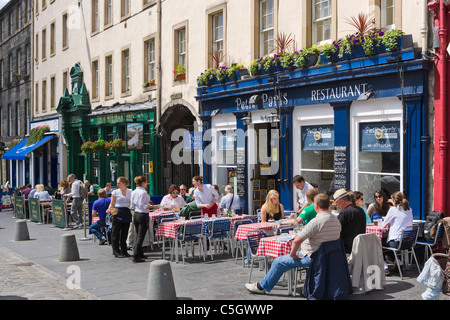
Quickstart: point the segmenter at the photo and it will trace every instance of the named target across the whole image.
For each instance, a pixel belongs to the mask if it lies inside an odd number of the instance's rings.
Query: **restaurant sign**
[[[63,200],[54,200],[52,201],[53,221],[53,225],[59,227],[66,227],[66,222],[65,205]]]
[[[31,221],[40,223],[39,222],[41,221],[40,210],[40,206],[39,199],[30,197],[28,200],[29,200],[30,219]]]
[[[15,196],[15,214],[16,218],[23,219],[25,219],[25,210],[24,212],[25,205],[25,201],[24,197],[20,196]]]
[[[400,152],[400,140],[401,136],[400,131],[400,122],[382,122],[380,123],[365,123],[360,125],[361,144],[360,148],[362,152]]]
[[[302,127],[302,150],[305,151],[330,150],[334,150],[334,125],[321,125],[317,126],[310,126]]]

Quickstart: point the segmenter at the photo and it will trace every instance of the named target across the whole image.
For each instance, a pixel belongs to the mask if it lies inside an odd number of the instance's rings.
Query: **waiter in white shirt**
[[[75,223],[74,229],[82,228],[83,222],[83,199],[81,195],[81,181],[77,179],[75,174],[71,174],[68,176],[68,180],[71,185],[71,191],[69,194],[65,194],[62,196],[66,198],[70,197],[74,199],[73,200],[71,206],[71,215]]]
[[[304,207],[308,206],[308,203],[306,195],[306,191],[310,189],[311,189],[315,188],[312,186],[307,182],[305,180],[301,175],[298,175],[293,178],[293,183],[296,189],[297,199],[297,210],[301,213],[304,208]]]
[[[133,249],[133,262],[144,262],[145,257],[143,252],[142,247],[149,224],[149,220],[150,198],[146,190],[147,184],[147,178],[144,176],[137,176],[134,180],[137,186],[135,190],[131,194],[131,210],[134,210],[134,216],[133,221],[137,236]]]
[[[221,200],[219,207],[219,209],[223,210],[224,209],[227,213],[229,210],[233,210],[240,209],[240,199],[238,195],[234,195],[233,192],[233,188],[229,185],[228,184],[225,188],[225,192],[226,194]]]
[[[218,206],[217,203],[219,196],[217,192],[213,186],[209,184],[203,185],[203,178],[199,176],[193,177],[192,183],[195,188],[194,195],[197,207],[201,209],[201,213],[202,217],[210,217],[213,215],[217,215]]]

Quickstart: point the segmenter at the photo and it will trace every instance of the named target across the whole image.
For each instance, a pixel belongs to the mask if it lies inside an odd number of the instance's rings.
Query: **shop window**
[[[401,127],[400,122],[359,123],[359,138],[360,139],[358,163],[358,190],[364,193],[367,203],[373,202],[374,191],[381,189],[386,192],[388,196],[397,191],[401,190]]]
[[[237,166],[237,136],[235,130],[224,130],[217,132],[217,151],[216,155],[217,173],[217,177],[216,182],[222,195],[226,194],[225,193],[225,187],[228,185],[235,186],[235,182]]]
[[[301,175],[310,183],[315,183],[319,185],[319,191],[322,192],[327,193],[331,186],[334,176],[334,140],[335,134],[334,129],[334,125],[317,125],[315,126],[305,126],[301,128],[301,139],[302,143],[301,150]]]

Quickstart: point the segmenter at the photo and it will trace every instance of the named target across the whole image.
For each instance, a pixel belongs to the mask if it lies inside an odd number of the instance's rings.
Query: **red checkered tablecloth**
[[[155,236],[158,237],[164,237],[174,239],[178,238],[177,237],[177,232],[180,228],[186,224],[187,220],[175,220],[177,221],[165,222],[161,223],[158,228],[157,232]]]
[[[264,256],[276,258],[286,255],[290,254],[292,246],[292,240],[286,241],[276,240],[284,236],[278,236],[262,238],[260,241],[256,255],[259,256]]]
[[[246,236],[248,231],[256,230],[257,229],[261,229],[265,231],[270,231],[279,227],[279,224],[277,223],[261,222],[263,223],[256,223],[241,225],[238,228],[235,234],[235,240],[246,240]]]
[[[383,236],[383,232],[390,230],[381,226],[369,225],[367,225],[366,228],[366,233],[375,233],[378,237],[381,240]]]

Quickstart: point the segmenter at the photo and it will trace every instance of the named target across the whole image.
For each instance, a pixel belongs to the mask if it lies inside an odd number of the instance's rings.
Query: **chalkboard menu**
[[[334,184],[335,190],[342,189],[342,188],[347,189],[347,166],[348,162],[347,157],[347,147],[343,146],[335,146],[334,149]]]
[[[246,196],[246,161],[245,148],[237,148],[236,152],[237,156],[237,167],[236,171],[237,189],[237,193],[240,197],[245,198]]]

